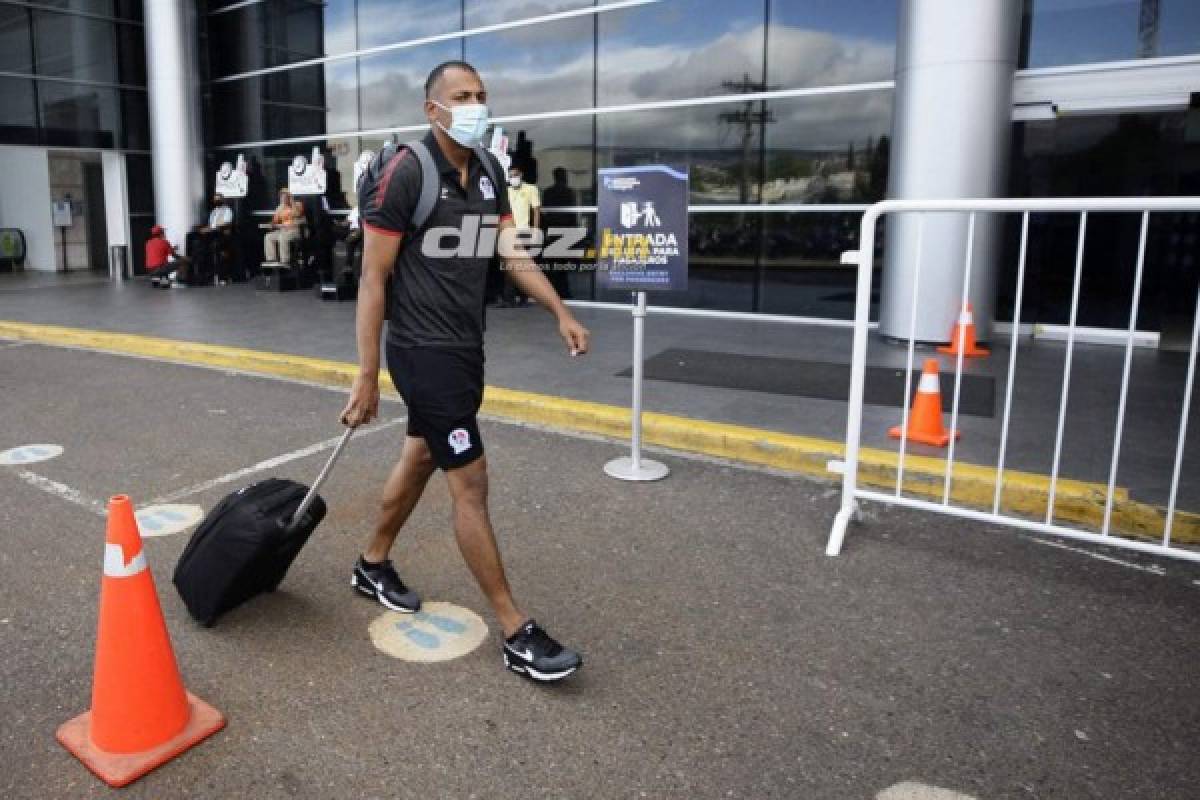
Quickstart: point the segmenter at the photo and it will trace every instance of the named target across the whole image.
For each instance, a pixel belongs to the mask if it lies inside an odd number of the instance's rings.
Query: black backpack
[[[414,235],[421,231],[433,212],[440,197],[440,184],[437,167],[430,151],[422,140],[413,140],[403,144],[388,142],[372,160],[368,173],[373,176],[380,175],[390,161],[398,155],[401,150],[406,148],[416,156],[422,177],[421,190],[410,221],[408,235]],[[499,180],[495,164],[487,151],[482,146],[476,146],[474,152],[497,192],[501,191],[506,184]]]
[[[413,140],[403,144],[388,142],[372,160],[367,173],[373,177],[381,175],[387,164],[398,155],[401,149],[406,148],[416,156],[422,177],[420,192],[406,234],[410,242],[421,231],[433,212],[440,197],[440,179],[437,167],[432,155],[423,140]],[[505,183],[499,180],[495,164],[487,151],[480,145],[472,148],[497,193],[497,212],[499,205],[499,192],[504,191]],[[385,283],[385,319],[390,320],[394,279],[396,274],[395,269]],[[488,272],[498,269],[498,260],[494,255]],[[361,195],[358,207],[363,208]],[[486,317],[486,295],[484,312]]]

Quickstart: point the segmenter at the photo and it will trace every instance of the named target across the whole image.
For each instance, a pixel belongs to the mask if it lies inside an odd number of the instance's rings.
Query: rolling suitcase
[[[219,616],[260,593],[274,591],[315,528],[325,516],[326,506],[318,493],[354,431],[348,428],[311,488],[293,481],[273,478],[246,487],[225,497],[201,522],[181,555],[172,580],[192,617],[205,626],[212,626]]]

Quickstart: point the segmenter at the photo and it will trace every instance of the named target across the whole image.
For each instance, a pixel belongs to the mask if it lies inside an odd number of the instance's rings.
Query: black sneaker
[[[506,639],[503,648],[504,664],[509,670],[522,674],[537,682],[554,682],[566,678],[582,666],[582,656],[575,651],[562,646],[532,619],[512,636]]]
[[[352,586],[360,592],[375,599],[386,608],[403,613],[414,613],[420,610],[421,601],[418,595],[407,587],[399,577],[390,560],[385,561],[377,565],[370,565],[360,556],[355,565],[352,575]]]

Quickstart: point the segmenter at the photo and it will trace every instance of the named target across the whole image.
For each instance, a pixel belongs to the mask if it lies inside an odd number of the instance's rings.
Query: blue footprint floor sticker
[[[63,447],[53,444],[28,444],[0,451],[0,466],[19,466],[38,463],[58,457],[64,452]]]
[[[472,652],[487,638],[488,629],[483,620],[471,610],[444,602],[429,602],[417,614],[385,613],[371,623],[369,633],[376,647],[392,657],[413,662],[434,662],[455,659]]]
[[[203,516],[203,510],[200,506],[179,504],[164,504],[151,506],[139,509],[135,512],[141,535],[147,537],[166,536],[184,531],[199,523]]]

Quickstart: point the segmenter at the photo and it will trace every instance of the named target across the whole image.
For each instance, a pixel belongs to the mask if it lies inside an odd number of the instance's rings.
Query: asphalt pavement
[[[603,475],[602,464],[623,451],[619,443],[485,420],[482,427],[491,473],[491,510],[519,602],[556,635],[585,652],[586,668],[558,687],[538,686],[502,669],[499,633],[455,546],[445,481],[436,475],[393,554],[404,578],[426,598],[478,612],[491,629],[481,646],[456,659],[430,664],[396,659],[377,648],[368,630],[384,610],[351,591],[348,572],[366,537],[381,482],[399,449],[404,407],[389,400],[382,424],[356,437],[323,493],[331,510],[277,593],[255,599],[207,630],[191,622],[168,579],[189,532],[146,538],[146,551],[187,686],[228,716],[228,728],[122,791],[126,797],[387,798],[874,798],[905,781],[985,798],[1195,798],[1200,775],[1195,749],[1200,703],[1194,668],[1200,658],[1200,567],[1059,543],[948,518],[870,507],[836,560],[822,554],[838,495],[834,485],[664,452],[673,474],[659,484],[624,484]],[[63,454],[40,463],[0,467],[0,792],[4,798],[91,798],[112,794],[53,739],[56,727],[88,707],[104,525],[100,505],[110,494],[127,493],[140,508],[164,500],[209,509],[227,492],[269,475],[311,481],[338,432],[341,392],[270,379],[76,350],[0,343],[1,450],[33,443],[58,444]]]

